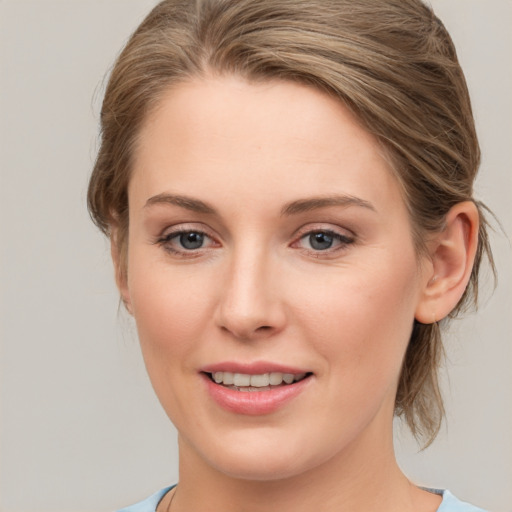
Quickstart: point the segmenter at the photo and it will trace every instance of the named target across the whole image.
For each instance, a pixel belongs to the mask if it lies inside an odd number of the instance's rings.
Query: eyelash
[[[315,235],[321,235],[326,236],[332,239],[333,244],[336,240],[337,244],[333,247],[331,246],[324,249],[314,249],[302,248],[303,250],[317,258],[327,257],[335,255],[337,252],[345,250],[347,247],[355,242],[354,237],[344,235],[336,231],[328,229],[310,229],[299,237],[297,241],[292,244],[292,246],[300,246],[301,241],[309,239],[311,246],[311,238]]]
[[[290,246],[301,250],[317,258],[328,257],[333,255],[340,251],[344,250],[355,241],[354,237],[341,234],[333,230],[317,228],[319,229],[310,229],[302,233]],[[218,244],[211,235],[200,229],[187,229],[181,228],[164,235],[158,238],[155,243],[163,247],[164,250],[175,256],[186,258],[192,258],[201,256],[206,251],[213,247],[199,247],[195,249],[191,249],[183,248],[177,249],[171,244],[172,240],[185,235],[198,235],[204,239],[208,239],[215,244]],[[333,247],[328,247],[324,249],[317,249],[301,247],[301,242],[309,238],[310,242],[313,235],[320,235],[327,236],[338,243]]]
[[[163,247],[164,250],[176,256],[187,258],[197,257],[201,255],[201,250],[203,251],[209,248],[201,247],[194,249],[189,249],[183,248],[179,249],[175,249],[172,244],[172,240],[187,234],[190,235],[192,234],[201,236],[204,239],[208,239],[214,242],[216,241],[202,229],[185,229],[181,228],[166,234],[156,240],[157,244]]]

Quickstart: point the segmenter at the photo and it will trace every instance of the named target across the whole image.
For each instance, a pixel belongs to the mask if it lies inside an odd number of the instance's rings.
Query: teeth
[[[234,383],[234,374],[230,372],[223,372],[223,381],[222,379],[223,384],[228,385],[233,385]]]
[[[281,373],[273,372],[269,374],[269,383],[272,385],[279,385],[282,383],[283,379],[283,374]]]
[[[306,375],[305,373],[295,374],[275,372],[254,375],[226,372],[214,372],[212,375],[213,380],[218,384],[222,384],[227,386],[244,387],[267,388],[270,386],[278,386],[284,384],[282,383],[289,384],[302,380]]]
[[[269,385],[269,374],[264,374],[260,375],[252,375],[250,378],[250,385],[254,387],[264,387]]]
[[[247,374],[234,373],[234,380],[233,384],[238,387],[243,386],[250,386],[251,376]]]

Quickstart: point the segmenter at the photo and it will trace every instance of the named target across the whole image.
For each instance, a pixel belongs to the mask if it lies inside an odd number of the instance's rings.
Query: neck
[[[180,438],[180,478],[179,487],[172,505],[172,512],[180,512],[186,510],[213,510],[255,512],[274,510],[282,512],[340,512],[397,511],[422,511],[435,512],[441,499],[420,490],[410,483],[398,467],[394,454],[391,429],[383,435],[381,430],[375,438],[375,432],[369,432],[370,440],[364,437],[356,440],[340,453],[318,465],[296,475],[266,480],[251,480],[229,475],[207,463],[184,439]]]

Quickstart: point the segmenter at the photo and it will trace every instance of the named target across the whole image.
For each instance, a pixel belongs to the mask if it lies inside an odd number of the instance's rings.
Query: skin
[[[180,483],[171,510],[294,510],[369,510],[436,511],[441,499],[410,484],[396,464],[392,441],[392,419],[398,378],[414,320],[431,321],[448,313],[465,287],[474,251],[477,219],[469,203],[452,212],[445,231],[429,243],[431,257],[422,259],[414,251],[409,216],[398,184],[378,144],[341,103],[307,86],[285,82],[250,83],[235,77],[211,77],[174,86],[148,118],[140,134],[129,191],[128,275],[117,271],[119,287],[127,308],[135,317],[146,367],[157,395],[179,433]],[[211,399],[200,373],[202,366],[225,361],[248,362],[267,361],[303,368],[312,374],[302,393],[273,413],[253,416],[228,412]],[[205,233],[203,246],[189,251],[180,244],[179,231]],[[312,246],[311,232],[332,235],[333,245],[324,251]],[[298,201],[330,198],[328,204],[313,204],[301,209]],[[158,508],[165,511],[170,499],[168,494]],[[113,243],[114,263],[120,259]],[[207,204],[202,210],[190,200]]]

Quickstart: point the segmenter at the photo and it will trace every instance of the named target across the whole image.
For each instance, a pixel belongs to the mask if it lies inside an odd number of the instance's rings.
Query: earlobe
[[[117,228],[112,228],[110,239],[111,249],[111,255],[114,267],[116,283],[122,300],[128,312],[133,315],[132,307],[130,297],[127,280],[126,263],[126,258],[123,257],[122,250],[119,246],[117,232]]]
[[[467,201],[458,204],[451,208],[446,217],[445,224],[443,230],[436,234],[429,244],[430,262],[428,274],[424,278],[425,282],[417,308],[415,318],[421,323],[429,324],[440,320],[445,317],[455,308],[463,294],[470,279],[478,243],[479,217],[477,208],[473,202]]]

